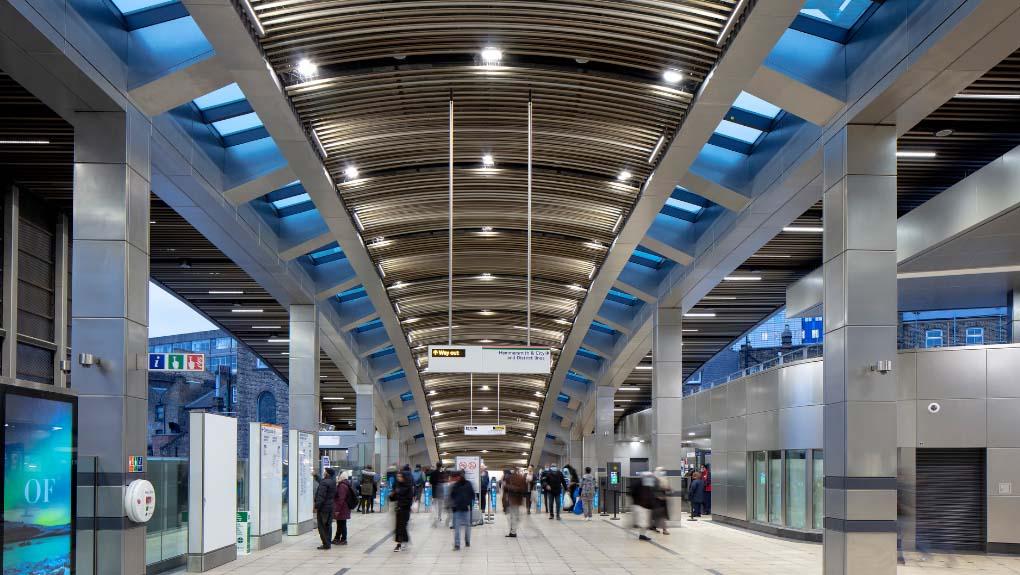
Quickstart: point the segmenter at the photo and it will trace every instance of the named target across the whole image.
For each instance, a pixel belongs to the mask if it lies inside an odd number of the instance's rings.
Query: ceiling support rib
[[[740,212],[750,203],[750,199],[742,194],[688,171],[679,181],[680,186],[697,195],[712,201],[731,211]]]
[[[289,261],[324,247],[334,241],[332,234],[320,216],[314,211],[307,211],[280,219],[279,223],[280,247],[280,258]]]
[[[807,121],[819,126],[824,126],[846,105],[843,101],[808,85],[780,71],[764,65],[753,76],[747,88],[748,92],[786,110]]]
[[[186,66],[175,70],[161,77],[129,90],[129,95],[136,105],[148,116],[154,117],[227,85],[227,77],[224,73],[222,63],[214,54]]]
[[[231,205],[236,206],[252,201],[261,197],[294,181],[298,177],[288,165],[262,176],[228,189],[223,192],[224,197]]]
[[[360,280],[350,263],[346,259],[342,259],[316,266],[309,266],[309,273],[315,285],[316,298],[321,301],[360,285]]]

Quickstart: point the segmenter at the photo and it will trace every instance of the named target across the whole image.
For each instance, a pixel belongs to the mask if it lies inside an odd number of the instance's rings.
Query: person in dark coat
[[[318,532],[322,544],[316,549],[327,550],[331,547],[334,504],[337,488],[335,480],[335,469],[327,468],[324,478],[318,484],[314,497],[314,508],[316,515]]]
[[[701,512],[705,499],[705,483],[700,473],[696,472],[692,475],[692,479],[688,494],[691,505],[691,511],[690,520],[695,521],[701,516]]]
[[[579,486],[580,479],[577,470],[572,465],[568,464],[563,467],[564,472],[569,475],[569,479],[567,489],[567,493],[570,497],[570,502],[565,504],[565,509],[572,510],[576,504],[575,492]]]
[[[395,503],[395,514],[396,520],[395,537],[396,545],[394,551],[398,552],[409,547],[409,538],[408,525],[414,500],[414,494],[413,479],[409,470],[399,472],[396,476],[396,480],[393,492],[389,495],[389,500]]]
[[[449,494],[451,510],[453,518],[454,536],[454,550],[460,550],[461,529],[464,529],[464,540],[466,547],[470,547],[471,523],[471,512],[475,499],[475,494],[473,486],[465,477],[463,471],[458,469],[455,473]]]
[[[546,497],[546,502],[550,519],[560,519],[560,509],[561,503],[560,496],[567,487],[565,478],[556,465],[552,465],[542,478],[543,491]]]
[[[336,495],[334,499],[334,517],[337,523],[337,529],[336,534],[332,541],[333,544],[342,545],[348,545],[347,536],[348,538],[347,522],[351,516],[351,509],[350,502],[357,499],[354,495],[354,487],[351,485],[348,472],[344,471],[340,476],[340,480],[337,484]]]

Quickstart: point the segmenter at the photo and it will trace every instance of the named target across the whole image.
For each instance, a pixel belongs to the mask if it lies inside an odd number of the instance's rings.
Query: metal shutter
[[[54,339],[55,254],[55,239],[56,223],[53,210],[40,200],[28,194],[20,194],[19,201],[18,273],[18,333],[43,342],[53,343]],[[53,348],[20,341],[17,345],[18,366],[18,378],[49,384],[53,384]]]
[[[916,500],[916,540],[919,548],[955,550],[984,550],[986,545],[986,456],[984,448],[971,449],[917,449],[916,468],[917,473]]]

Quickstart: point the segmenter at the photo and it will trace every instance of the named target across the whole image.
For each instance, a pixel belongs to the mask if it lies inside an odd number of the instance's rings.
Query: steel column
[[[358,463],[362,466],[373,465],[375,456],[375,396],[372,384],[359,384],[354,386],[356,395],[356,431],[357,435],[356,442],[358,446]]]
[[[894,126],[848,125],[825,143],[823,160],[824,202],[824,433],[825,482],[824,571],[825,575],[895,575],[897,562],[897,471],[896,376],[883,373],[883,362],[895,363],[897,294],[896,261],[896,135]]]
[[[18,250],[19,210],[19,189],[11,185],[4,198],[3,247],[3,282],[2,321],[6,334],[0,352],[1,375],[12,379],[16,377],[17,318]]]
[[[652,447],[651,462],[652,468],[662,467],[669,471],[676,471],[679,476],[683,437],[682,414],[683,378],[682,365],[682,325],[683,311],[678,307],[667,308],[659,307],[653,317],[653,341],[652,422]]]
[[[141,575],[145,573],[146,526],[129,521],[125,516],[123,500],[124,486],[146,475],[141,471],[129,471],[128,458],[147,454],[147,399],[148,383],[146,362],[148,331],[149,227],[150,186],[149,145],[151,137],[150,121],[137,112],[78,112],[75,117],[73,213],[72,354],[92,353],[97,363],[88,368],[75,360],[71,374],[79,399],[79,454],[98,457],[97,477],[106,478],[97,489],[96,515],[97,539],[102,551],[97,558],[97,573]]]

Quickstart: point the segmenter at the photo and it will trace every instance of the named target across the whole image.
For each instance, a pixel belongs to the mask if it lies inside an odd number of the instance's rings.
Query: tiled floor
[[[589,524],[572,515],[557,523],[541,515],[526,516],[518,539],[505,538],[505,516],[497,515],[496,524],[472,529],[472,548],[452,552],[452,530],[432,527],[428,514],[413,514],[411,524],[412,549],[394,554],[392,541],[393,515],[389,513],[357,515],[350,521],[350,545],[325,551],[314,549],[319,543],[315,532],[298,537],[284,537],[284,543],[264,551],[252,553],[213,571],[211,575],[348,575],[401,573],[417,575],[426,573],[511,575],[516,574],[553,575],[577,573],[587,575],[624,573],[643,574],[679,573],[723,575],[762,575],[821,574],[821,545],[788,541],[706,521],[691,523],[672,529],[670,535],[654,535],[653,543],[638,541],[635,534],[624,529],[621,523],[598,518]],[[906,565],[899,566],[899,575],[921,575],[1020,574],[1020,557],[973,555],[923,557],[908,553]]]

